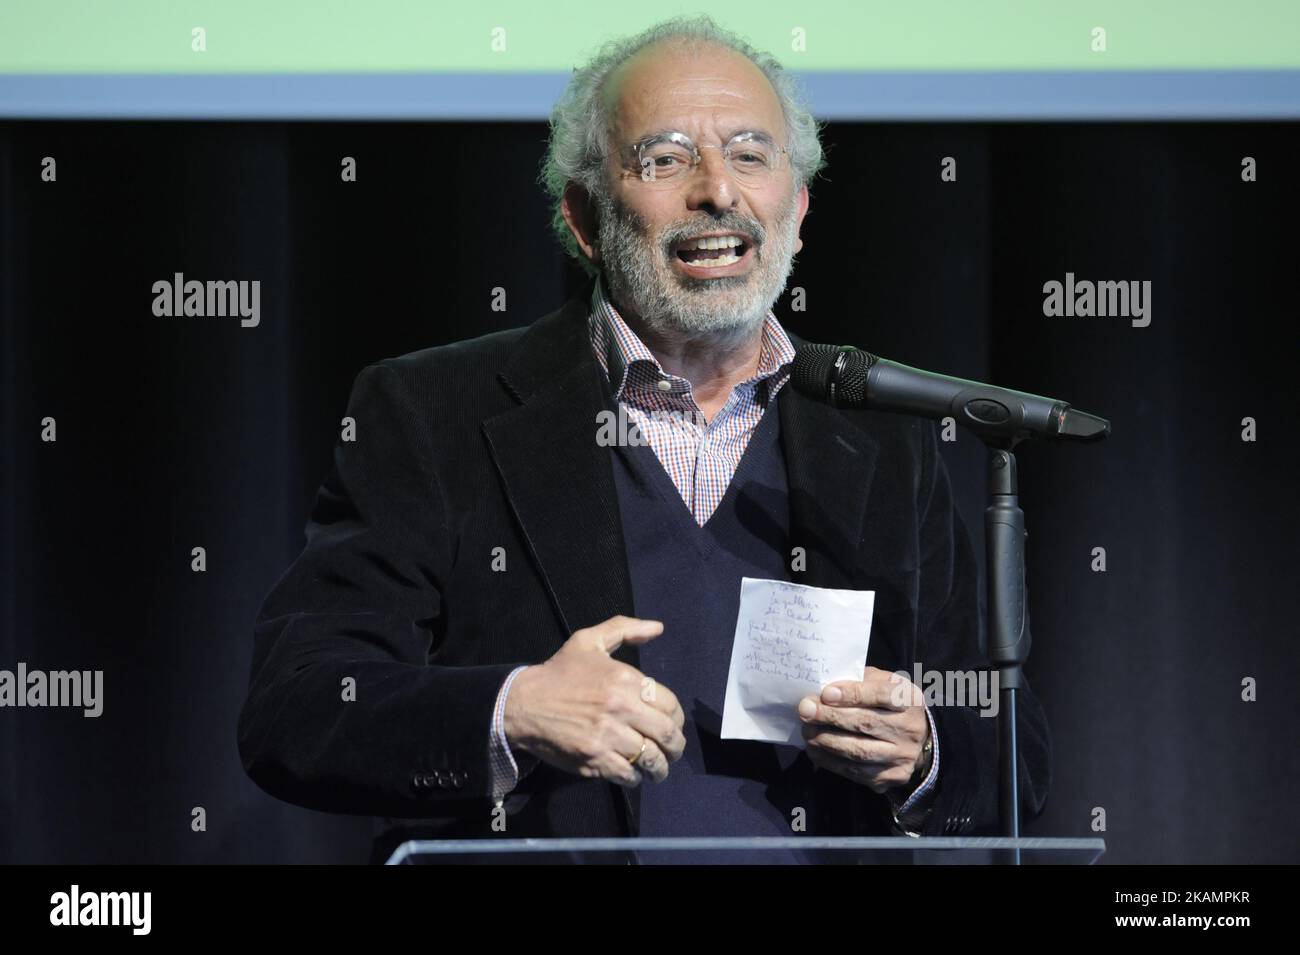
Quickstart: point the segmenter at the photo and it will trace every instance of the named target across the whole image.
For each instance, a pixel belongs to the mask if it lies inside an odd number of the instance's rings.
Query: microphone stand
[[[1024,681],[1022,669],[1030,648],[1024,553],[1025,521],[1018,500],[1016,460],[1012,450],[1021,438],[1037,436],[1092,442],[1109,436],[1110,421],[1078,410],[1061,401],[921,371],[881,359],[852,347],[804,343],[795,364],[794,387],[836,406],[869,407],[960,422],[982,438],[988,455],[988,502],[984,513],[987,575],[987,654],[999,677],[999,812],[1003,836],[1019,839],[1017,695]],[[1012,849],[1006,861],[1020,865],[1020,850]]]
[[[1017,693],[1023,682],[1022,666],[1027,658],[1031,643],[1025,582],[1024,541],[1027,536],[1024,514],[1019,505],[1016,460],[1011,450],[1014,438],[1003,448],[985,439],[988,456],[988,502],[985,512],[985,535],[987,578],[988,658],[997,669],[1000,704],[998,719],[1000,818],[1002,835],[1013,838],[1019,838],[1018,747],[1016,717]],[[1020,865],[1020,849],[1011,849],[1006,859],[1009,864]]]

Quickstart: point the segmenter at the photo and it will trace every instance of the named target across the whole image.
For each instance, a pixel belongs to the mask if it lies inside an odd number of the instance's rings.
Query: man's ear
[[[802,250],[803,245],[803,241],[799,234],[803,220],[807,213],[810,201],[809,189],[805,183],[801,188],[797,197],[798,209],[796,227],[796,239],[795,252],[797,253]]]
[[[589,193],[580,185],[571,182],[566,186],[561,202],[561,212],[582,253],[594,264],[599,264],[597,221],[595,204]]]

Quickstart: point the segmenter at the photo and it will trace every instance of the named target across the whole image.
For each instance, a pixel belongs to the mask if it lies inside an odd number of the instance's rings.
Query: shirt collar
[[[684,394],[690,390],[689,382],[665,372],[651,351],[623,319],[605,292],[603,275],[598,275],[592,293],[589,326],[593,351],[609,381],[615,400],[622,400],[629,390],[655,388],[666,394]],[[737,387],[766,384],[766,404],[788,380],[795,355],[795,347],[770,309],[764,321],[758,369],[755,374]]]

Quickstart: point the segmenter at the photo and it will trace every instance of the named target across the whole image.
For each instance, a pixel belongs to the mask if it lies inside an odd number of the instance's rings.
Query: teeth
[[[744,242],[739,236],[729,235],[718,237],[708,237],[686,242],[680,247],[684,250],[713,250],[738,247]]]
[[[713,258],[697,260],[689,264],[699,268],[718,268],[730,265],[740,261],[740,257],[732,253]]]

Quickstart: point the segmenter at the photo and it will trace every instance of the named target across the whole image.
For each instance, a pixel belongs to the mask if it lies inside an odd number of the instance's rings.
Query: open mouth
[[[691,266],[704,269],[722,268],[739,263],[750,249],[750,242],[737,233],[686,240],[677,246],[675,254],[678,259]]]

